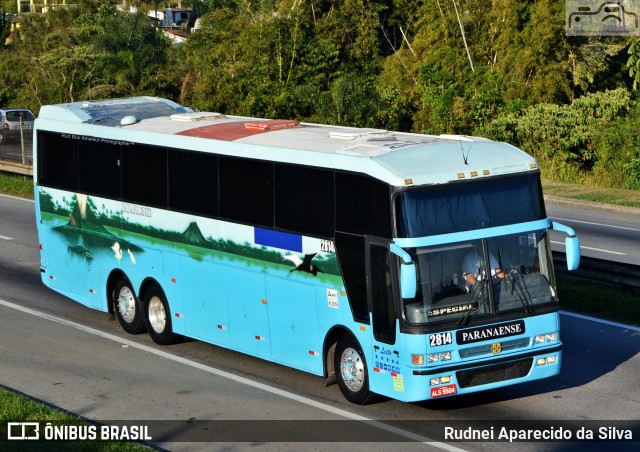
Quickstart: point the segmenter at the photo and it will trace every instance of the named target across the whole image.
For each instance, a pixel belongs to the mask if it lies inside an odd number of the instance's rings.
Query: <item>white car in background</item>
[[[9,108],[8,109],[0,108],[0,145],[13,141],[19,141],[21,132],[20,129],[22,123],[23,133],[28,136],[24,138],[31,138],[35,116],[29,109]]]

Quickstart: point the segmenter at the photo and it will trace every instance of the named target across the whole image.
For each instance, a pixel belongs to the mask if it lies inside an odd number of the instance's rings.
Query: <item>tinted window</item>
[[[347,293],[354,319],[362,322],[369,323],[369,318],[367,302],[366,276],[365,257],[365,241],[364,237],[336,232],[335,240],[337,256],[345,283]]]
[[[334,177],[333,172],[288,165],[276,165],[275,215],[275,225],[280,228],[295,231],[305,234],[322,236],[332,238],[334,234]]]
[[[140,145],[122,146],[122,194],[123,200],[138,204],[143,204],[163,208],[167,208],[167,151],[163,148]]]
[[[274,207],[273,164],[269,162],[239,159],[227,157],[221,157],[220,162],[220,216],[235,221],[272,227],[274,223]]]
[[[403,237],[418,237],[507,225],[522,222],[539,220],[545,218],[545,212],[538,174],[531,174],[523,176],[485,180],[477,183],[449,185],[442,187],[406,191],[396,197],[396,213],[398,220],[398,236]]]
[[[77,146],[75,141],[70,138],[65,138],[60,134],[38,131],[38,182],[40,185],[77,192],[78,190],[78,165]]]
[[[214,217],[218,215],[218,157],[214,155],[191,152],[169,151],[169,209],[193,213],[205,216]]]
[[[394,306],[391,273],[391,268],[388,247],[380,245],[371,245],[369,250],[370,268],[370,275],[372,312],[374,336],[377,340],[391,344],[395,343],[396,319]]]
[[[391,237],[391,230],[390,193],[387,185],[366,176],[341,173],[336,173],[336,229],[341,231],[358,234],[369,234],[384,237]]]
[[[119,199],[121,195],[121,186],[120,145],[108,144],[100,142],[81,142],[81,151],[78,156],[79,162],[79,192],[110,198]]]

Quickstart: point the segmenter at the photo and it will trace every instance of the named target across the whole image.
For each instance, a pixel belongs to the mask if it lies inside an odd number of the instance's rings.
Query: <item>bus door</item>
[[[370,376],[371,390],[384,395],[393,395],[394,391],[403,391],[402,379],[400,363],[400,351],[396,343],[396,318],[394,298],[392,271],[392,260],[389,250],[389,244],[380,240],[370,239],[367,244],[367,291],[369,307],[372,320],[373,336],[371,343],[372,349],[367,355],[372,357],[373,362],[367,364],[374,369]]]

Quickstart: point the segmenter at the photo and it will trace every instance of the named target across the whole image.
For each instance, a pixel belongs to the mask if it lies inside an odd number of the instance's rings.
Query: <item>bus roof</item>
[[[536,170],[538,166],[532,157],[511,145],[478,137],[450,135],[431,135],[391,132],[386,130],[320,125],[287,120],[276,120],[230,116],[217,113],[197,112],[165,99],[150,97],[89,101],[43,106],[36,121],[36,128],[86,136],[209,152],[364,173],[399,187],[441,183]]]

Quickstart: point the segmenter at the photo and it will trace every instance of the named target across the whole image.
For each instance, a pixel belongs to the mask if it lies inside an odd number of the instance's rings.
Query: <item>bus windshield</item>
[[[550,242],[546,231],[541,230],[486,239],[411,249],[412,257],[417,266],[418,281],[416,298],[403,300],[404,316],[410,324],[422,324],[438,322],[457,322],[463,327],[472,318],[487,317],[515,311],[522,311],[526,314],[534,314],[540,305],[553,305],[557,303],[555,284],[553,277]]]
[[[462,184],[451,184],[444,186],[402,192],[396,198],[396,205],[398,237],[421,237],[500,226],[543,219],[545,212],[538,174],[529,174]]]

